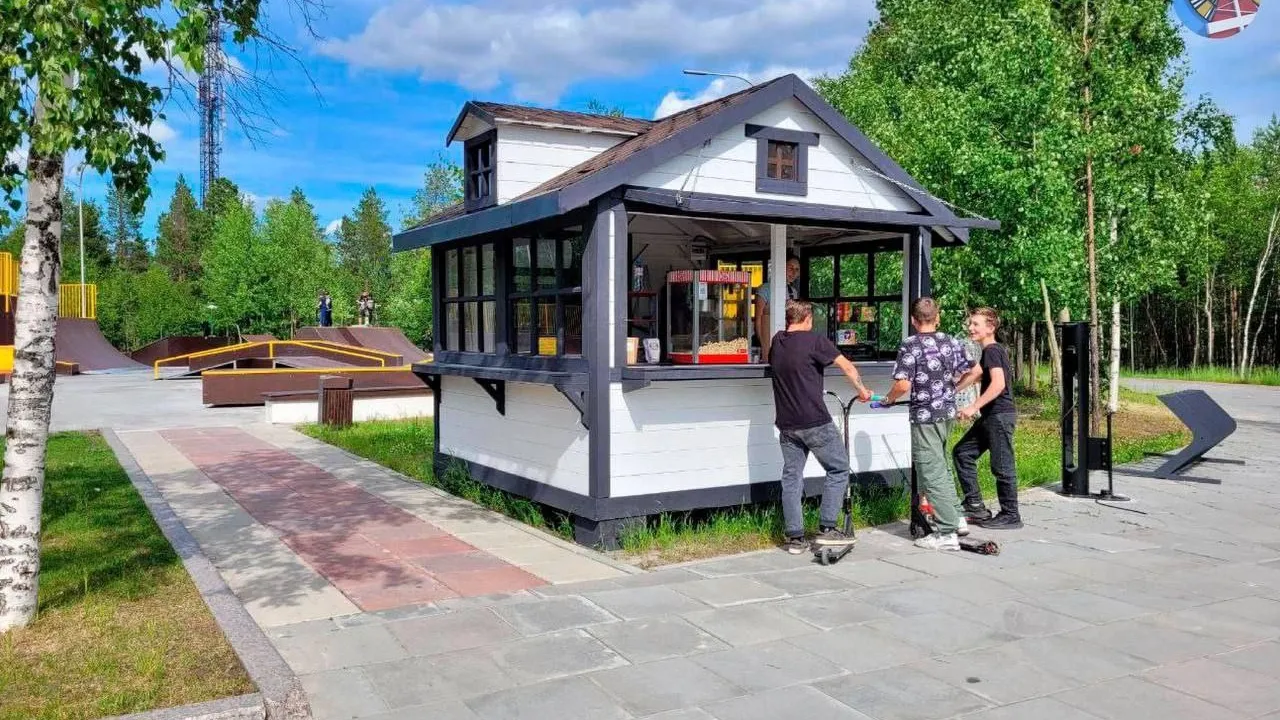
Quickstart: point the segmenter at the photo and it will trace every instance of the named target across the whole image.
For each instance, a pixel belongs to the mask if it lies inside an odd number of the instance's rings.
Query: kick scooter
[[[846,544],[838,545],[820,545],[816,544],[812,545],[813,554],[820,564],[826,566],[837,562],[846,556],[852,551],[855,544],[852,515],[852,482],[847,484],[842,507],[842,512],[844,517],[842,530],[849,540]],[[856,396],[850,399],[846,404],[835,391],[827,391],[826,395],[833,397],[841,409],[844,444],[847,452],[849,447],[849,416],[853,405],[857,400]],[[873,402],[880,397],[873,396]]]

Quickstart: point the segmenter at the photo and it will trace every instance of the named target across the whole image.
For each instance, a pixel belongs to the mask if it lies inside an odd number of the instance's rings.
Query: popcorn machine
[[[668,273],[666,279],[667,304],[666,345],[670,361],[677,364],[744,364],[749,362],[749,350],[753,332],[751,320],[752,289],[750,271],[702,270],[676,270]]]

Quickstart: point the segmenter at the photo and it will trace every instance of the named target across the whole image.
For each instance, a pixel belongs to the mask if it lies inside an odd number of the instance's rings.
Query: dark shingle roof
[[[480,101],[473,101],[471,105],[497,119],[524,123],[561,125],[613,132],[635,134],[644,133],[653,123],[644,119],[558,110]]]
[[[704,119],[744,100],[771,83],[764,83],[687,109],[651,123],[646,131],[606,150],[515,198],[519,200],[567,187],[599,171],[663,141]]]

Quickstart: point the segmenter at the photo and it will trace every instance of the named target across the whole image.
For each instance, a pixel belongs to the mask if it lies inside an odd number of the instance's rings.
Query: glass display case
[[[676,270],[668,273],[666,279],[667,336],[666,340],[667,356],[675,364],[748,364],[753,330],[751,320],[752,292],[751,273],[747,271],[701,270]]]

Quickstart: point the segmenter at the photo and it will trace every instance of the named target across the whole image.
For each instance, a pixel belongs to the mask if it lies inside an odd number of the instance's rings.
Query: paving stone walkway
[[[999,557],[921,552],[912,547],[900,525],[863,533],[854,554],[832,568],[772,550],[638,574],[615,566],[287,430],[264,427],[201,434],[121,433],[122,438],[306,686],[317,719],[452,720],[659,718],[666,720],[813,718],[895,720],[1134,720],[1280,719],[1280,498],[1273,469],[1280,460],[1280,392],[1253,389],[1238,399],[1265,420],[1246,421],[1215,457],[1245,459],[1248,465],[1203,464],[1193,474],[1222,484],[1162,481],[1117,475],[1118,490],[1134,496],[1133,512],[1037,491],[1024,496],[1025,530],[1000,536],[1005,548]],[[345,565],[329,570],[306,559],[321,550],[288,540],[317,527],[301,516],[275,512],[271,498],[254,496],[253,472],[269,476],[276,495],[300,494],[299,506],[328,514],[333,507],[306,499],[305,484],[318,477],[375,526],[428,524],[545,582],[511,592],[470,597],[436,575],[457,596],[425,602],[368,601],[342,584]],[[426,567],[386,544],[381,577]],[[343,483],[414,517],[410,521],[347,489]]]

